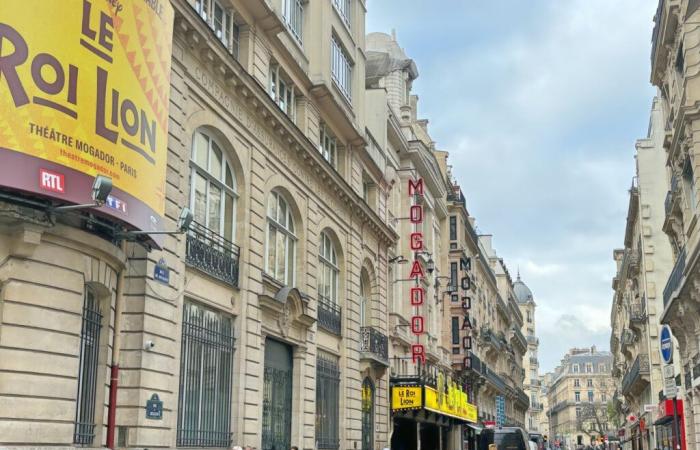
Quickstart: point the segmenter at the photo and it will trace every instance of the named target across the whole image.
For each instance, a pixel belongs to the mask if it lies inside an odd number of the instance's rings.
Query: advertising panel
[[[147,231],[162,230],[161,221],[164,212],[172,36],[174,12],[168,0],[25,0],[4,2],[0,12],[0,165],[0,186],[59,199],[64,203],[90,203],[93,179],[97,175],[109,176],[113,182],[112,194],[100,212],[117,218],[136,228]]]
[[[391,404],[392,410],[413,409],[422,408],[422,394],[420,386],[394,386],[392,389],[392,399]]]
[[[449,387],[447,394],[443,393],[442,396],[436,389],[426,386],[425,389],[425,409],[455,418],[474,423],[477,421],[477,409],[475,405],[468,403],[467,394],[458,387]]]

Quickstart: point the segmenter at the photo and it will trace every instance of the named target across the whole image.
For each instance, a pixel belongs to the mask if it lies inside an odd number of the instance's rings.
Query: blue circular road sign
[[[660,342],[660,350],[662,358],[664,363],[668,364],[672,363],[673,359],[673,345],[671,329],[668,325],[663,325],[659,336]]]

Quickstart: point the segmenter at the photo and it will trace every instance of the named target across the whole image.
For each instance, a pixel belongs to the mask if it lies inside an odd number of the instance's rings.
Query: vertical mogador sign
[[[0,12],[0,186],[57,198],[65,202],[86,203],[90,198],[90,187],[96,174],[112,177],[115,197],[124,202],[124,208],[100,208],[101,213],[115,217],[136,228],[148,231],[162,229],[160,222],[164,213],[171,55],[174,12],[168,0],[24,0],[3,2]],[[54,189],[46,189],[46,173],[53,173]],[[62,179],[60,190],[54,182]]]
[[[425,362],[425,350],[424,345],[420,343],[420,337],[424,332],[424,317],[419,314],[420,308],[423,304],[425,300],[425,290],[422,285],[425,274],[422,263],[418,258],[419,254],[424,250],[424,237],[422,231],[422,226],[424,219],[424,213],[423,206],[418,201],[424,194],[424,185],[422,177],[415,180],[408,179],[408,194],[411,204],[409,215],[410,222],[415,226],[415,230],[409,235],[410,248],[414,255],[409,278],[415,280],[415,285],[410,288],[410,304],[415,308],[415,313],[411,319],[411,328],[412,334],[416,336],[416,343],[411,345],[412,359],[414,364],[419,361],[424,364]]]

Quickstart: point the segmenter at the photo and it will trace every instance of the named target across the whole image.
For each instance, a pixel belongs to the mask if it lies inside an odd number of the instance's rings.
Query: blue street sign
[[[165,260],[162,257],[155,266],[154,269],[154,279],[164,284],[169,284],[169,269]]]
[[[660,342],[660,349],[662,358],[664,363],[668,364],[672,363],[673,359],[673,345],[671,329],[668,325],[663,325],[659,336]]]
[[[146,419],[162,420],[163,406],[162,401],[160,401],[159,396],[154,393],[148,401],[147,399],[146,412]]]

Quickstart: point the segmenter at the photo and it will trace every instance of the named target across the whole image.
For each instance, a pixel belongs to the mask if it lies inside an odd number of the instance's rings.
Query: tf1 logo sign
[[[42,189],[53,192],[64,194],[65,192],[65,176],[59,173],[50,171],[42,168],[40,171],[39,184]]]

